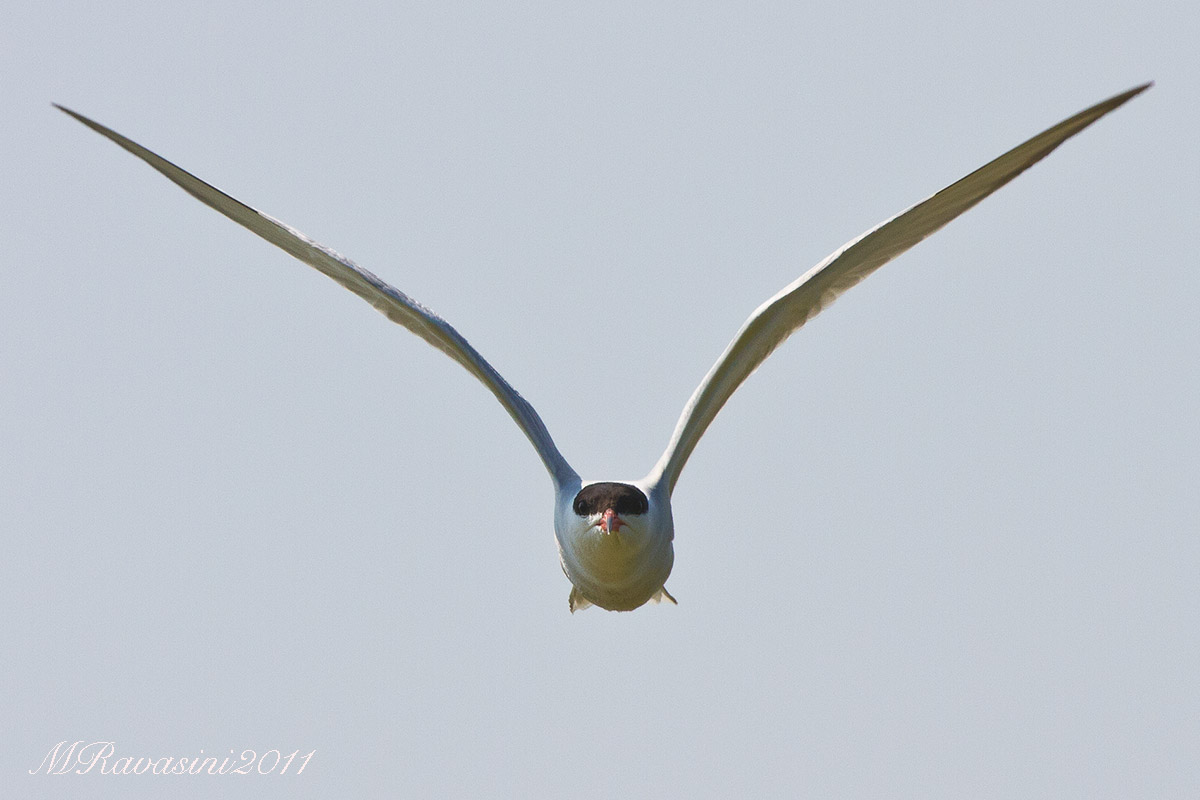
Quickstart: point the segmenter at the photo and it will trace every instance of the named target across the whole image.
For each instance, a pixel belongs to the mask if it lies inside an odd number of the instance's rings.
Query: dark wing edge
[[[731,395],[768,356],[794,332],[830,305],[838,296],[999,189],[1081,130],[1153,85],[1148,82],[1099,103],[1051,127],[947,187],[848,242],[754,311],[699,385],[682,412],[668,446],[649,477],[656,482],[665,481],[668,493],[672,493],[681,471],[702,435]]]
[[[530,404],[444,319],[344,256],[312,240],[299,231],[241,202],[111,129],[59,104],[52,105],[141,159],[198,200],[336,281],[365,300],[391,320],[401,325],[456,361],[488,388],[518,425],[532,444],[558,487],[578,480],[578,476],[559,452],[543,422]]]

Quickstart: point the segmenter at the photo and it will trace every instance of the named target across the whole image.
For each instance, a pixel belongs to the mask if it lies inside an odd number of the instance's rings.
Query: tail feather
[[[657,604],[662,602],[665,600],[670,602],[671,604],[678,605],[677,600],[666,590],[665,585],[650,598],[650,602]]]
[[[594,605],[580,593],[577,588],[572,587],[569,597],[569,609],[572,614],[578,610],[585,609]]]

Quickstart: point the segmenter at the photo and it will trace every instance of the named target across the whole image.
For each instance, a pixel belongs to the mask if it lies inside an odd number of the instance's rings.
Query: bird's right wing
[[[434,313],[350,260],[285,224],[237,200],[120,134],[67,108],[54,104],[62,111],[140,158],[197,199],[303,262],[315,268],[364,299],[391,320],[403,326],[462,365],[491,391],[529,439],[541,458],[558,488],[579,478],[560,453],[536,411],[451,325]]]
[[[733,392],[786,338],[868,275],[959,216],[1054,150],[1057,146],[1150,86],[1149,82],[1097,104],[1052,127],[954,183],[849,242],[758,308],[748,319],[694,393],[684,409],[665,452],[649,477],[656,482],[664,482],[671,493],[686,461],[706,429]]]

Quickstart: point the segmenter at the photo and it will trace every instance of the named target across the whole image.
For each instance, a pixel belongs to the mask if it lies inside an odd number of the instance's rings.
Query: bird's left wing
[[[648,477],[671,492],[686,461],[709,424],[734,391],[786,338],[868,275],[959,216],[1050,153],[1063,142],[1152,85],[1147,83],[1105,100],[1052,127],[954,183],[849,242],[759,307],[747,320],[690,399],[658,464]]]
[[[364,299],[391,320],[403,326],[459,363],[487,387],[516,422],[536,449],[557,487],[578,479],[576,474],[560,453],[536,411],[450,324],[422,305],[338,253],[312,240],[293,228],[237,200],[120,134],[67,108],[54,104],[57,108],[139,157],[200,201],[326,275]]]

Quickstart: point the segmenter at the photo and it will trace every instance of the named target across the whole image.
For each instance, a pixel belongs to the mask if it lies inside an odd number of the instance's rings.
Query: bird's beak
[[[616,513],[612,508],[605,510],[599,523],[602,530],[605,534],[609,534],[614,533],[626,524]]]

